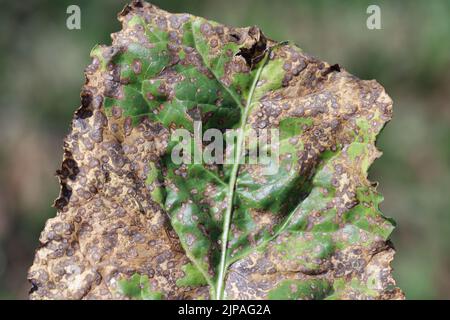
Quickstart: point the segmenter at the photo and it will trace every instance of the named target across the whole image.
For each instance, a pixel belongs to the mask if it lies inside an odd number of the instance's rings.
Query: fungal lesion
[[[249,42],[243,44],[236,56],[240,56],[244,58],[248,67],[253,70],[258,63],[263,59],[266,53],[268,42],[268,40],[259,28],[254,26],[249,28],[247,32],[247,38],[246,42]],[[240,39],[239,33],[230,33],[230,38],[234,36],[237,43]]]
[[[60,181],[60,195],[55,201],[53,206],[59,211],[61,211],[69,204],[72,193],[72,189],[69,182],[70,181],[74,182],[80,170],[77,163],[74,159],[70,151],[66,150],[65,152],[64,159],[61,166],[61,169],[57,170],[56,174]]]

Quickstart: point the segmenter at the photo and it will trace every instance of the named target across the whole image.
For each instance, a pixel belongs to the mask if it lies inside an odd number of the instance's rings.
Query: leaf
[[[31,298],[137,298],[158,296],[167,299],[386,299],[404,298],[392,277],[390,265],[394,252],[388,239],[394,227],[393,222],[378,210],[382,198],[367,177],[369,166],[381,154],[375,147],[376,136],[391,117],[392,102],[378,82],[360,80],[339,67],[313,58],[291,43],[270,41],[257,27],[233,28],[186,14],[171,14],[144,2],[135,1],[118,15],[124,29],[113,35],[113,46],[97,46],[92,51],[92,63],[86,70],[86,82],[82,91],[82,105],[75,113],[70,134],[66,139],[62,168],[58,172],[61,184],[61,196],[54,202],[59,214],[47,222],[29,277],[33,285]],[[230,163],[218,164],[202,160],[202,151],[209,149],[207,141],[186,144],[183,157],[190,157],[193,163],[177,164],[170,155],[180,151],[175,129],[186,129],[188,137],[202,136],[210,129],[220,129],[216,134],[235,141]],[[252,163],[252,155],[266,151],[246,142],[250,136],[264,137],[264,130],[279,130],[279,136],[270,136],[271,142],[278,147],[280,157],[268,157],[264,163]]]

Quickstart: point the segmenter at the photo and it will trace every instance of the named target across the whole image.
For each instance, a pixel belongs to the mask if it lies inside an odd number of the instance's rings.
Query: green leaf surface
[[[163,294],[159,292],[155,292],[151,290],[148,277],[145,275],[134,274],[129,280],[125,279],[119,280],[119,289],[122,294],[132,299],[141,300],[163,300]]]

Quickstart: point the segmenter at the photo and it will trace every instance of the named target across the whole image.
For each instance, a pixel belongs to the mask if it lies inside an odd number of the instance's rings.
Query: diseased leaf
[[[233,28],[186,14],[171,14],[144,2],[135,1],[118,15],[124,29],[113,35],[113,46],[96,46],[92,52],[93,63],[86,69],[86,82],[82,91],[82,106],[75,112],[71,132],[66,140],[63,164],[58,173],[61,183],[61,196],[54,202],[59,214],[48,221],[40,239],[41,245],[28,276],[33,285],[31,299],[127,298],[204,299],[390,299],[404,298],[392,277],[390,265],[394,252],[388,240],[395,224],[378,210],[382,198],[367,177],[369,166],[381,154],[375,147],[376,136],[391,117],[392,101],[377,82],[359,80],[336,65],[330,65],[306,54],[294,44],[267,39],[257,27]],[[207,140],[187,144],[183,157],[191,157],[192,163],[177,164],[172,156],[179,146],[174,136],[175,129],[186,129],[190,137],[202,136],[210,129],[220,129],[216,134],[235,141],[231,162],[220,164],[203,160],[201,151],[208,150]],[[278,158],[268,157],[264,163],[252,163],[252,155],[265,151],[246,141],[253,135],[260,138],[276,129],[280,136],[269,136],[279,152]],[[279,168],[268,174],[267,169]]]

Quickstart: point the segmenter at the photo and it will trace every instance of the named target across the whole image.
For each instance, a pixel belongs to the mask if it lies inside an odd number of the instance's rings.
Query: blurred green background
[[[259,0],[192,0],[188,1],[154,0],[154,4],[172,12],[187,12],[236,26],[259,25],[271,39],[293,40],[307,52],[331,63],[337,63],[362,79],[377,79],[394,99],[394,120],[383,130],[378,145],[385,155],[372,166],[371,179],[380,182],[379,190],[384,194],[383,213],[396,219],[398,226],[392,238],[397,250],[394,266],[396,280],[409,299],[450,299],[450,0],[413,1]],[[58,193],[58,184],[54,174],[61,161],[63,138],[68,132],[73,112],[79,104],[79,92],[84,81],[83,70],[90,62],[89,51],[97,43],[110,43],[109,34],[121,28],[115,16],[126,1],[110,0],[2,1],[0,15],[0,135],[0,298],[26,298],[29,286],[26,280],[27,269],[31,265],[39,234],[47,218],[56,215],[50,205]],[[81,30],[67,30],[66,25],[66,9],[72,3],[81,7]],[[367,30],[367,6],[375,3],[381,7],[382,30]]]

